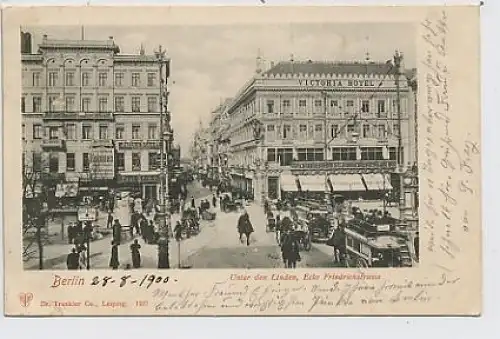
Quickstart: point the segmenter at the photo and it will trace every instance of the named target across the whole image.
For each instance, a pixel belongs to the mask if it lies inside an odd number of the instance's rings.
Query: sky
[[[371,24],[367,23],[345,24],[308,24],[180,26],[88,26],[84,28],[85,39],[94,40],[106,40],[111,35],[124,54],[139,53],[142,43],[147,54],[152,54],[161,44],[171,59],[171,70],[169,103],[174,131],[175,142],[181,146],[182,152],[186,155],[200,121],[206,127],[210,119],[210,114],[223,99],[234,96],[239,90],[255,73],[257,56],[260,55],[269,68],[271,61],[276,62],[290,60],[291,56],[297,61],[315,60],[320,61],[364,61],[368,52],[371,60],[384,62],[391,59],[396,49],[404,53],[404,63],[407,68],[416,67],[415,27],[410,24]],[[81,26],[45,26],[22,28],[33,34],[33,46],[35,50],[42,39],[43,34],[47,34],[49,39],[81,39]]]

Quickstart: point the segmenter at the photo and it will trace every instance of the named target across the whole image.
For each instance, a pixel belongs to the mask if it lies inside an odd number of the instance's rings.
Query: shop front
[[[120,191],[127,191],[131,192],[135,194],[139,194],[143,200],[158,200],[159,198],[160,184],[159,186],[160,172],[158,171],[151,171],[149,172],[123,172],[118,174],[117,179],[117,183]]]

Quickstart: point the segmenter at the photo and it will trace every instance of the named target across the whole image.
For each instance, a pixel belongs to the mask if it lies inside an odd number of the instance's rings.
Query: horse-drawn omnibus
[[[349,267],[355,266],[360,267],[408,267],[412,265],[409,253],[406,236],[396,231],[396,224],[373,224],[363,220],[354,218],[350,220],[344,229],[345,238],[346,266]]]

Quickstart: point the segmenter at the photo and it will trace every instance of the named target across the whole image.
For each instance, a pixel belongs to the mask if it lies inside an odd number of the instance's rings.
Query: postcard
[[[262,6],[8,7],[3,9],[4,113],[4,221],[5,313],[9,316],[182,316],[443,315],[480,315],[482,307],[481,212],[481,152],[478,6]]]

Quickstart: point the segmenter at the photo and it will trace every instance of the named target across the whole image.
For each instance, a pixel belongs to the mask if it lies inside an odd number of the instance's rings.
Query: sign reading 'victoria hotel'
[[[304,80],[298,80],[299,86],[312,87],[375,87],[376,85],[375,80],[354,80],[348,79],[350,80],[330,79],[306,79]]]

